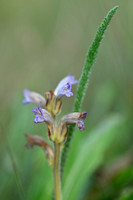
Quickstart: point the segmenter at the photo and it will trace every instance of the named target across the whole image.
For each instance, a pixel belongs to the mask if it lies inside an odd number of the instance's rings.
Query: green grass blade
[[[89,176],[94,172],[99,165],[103,162],[105,153],[110,146],[118,136],[121,137],[121,132],[120,130],[122,126],[124,121],[121,116],[117,115],[113,115],[107,119],[98,126],[88,135],[81,141],[79,146],[75,153],[74,154],[79,156],[73,156],[73,158],[67,167],[68,171],[64,174],[65,176],[65,180],[63,188],[63,199],[66,200],[70,199],[72,200],[79,199],[79,197],[82,191],[84,185]]]
[[[133,190],[132,192],[130,188],[126,188],[124,192],[124,194],[122,194],[122,196],[118,199],[116,200],[132,200],[133,198]]]
[[[89,49],[86,57],[82,72],[77,89],[75,100],[74,104],[73,111],[76,112],[80,111],[85,95],[87,88],[89,80],[90,72],[91,70],[97,55],[99,48],[101,42],[105,32],[113,16],[117,10],[119,6],[115,6],[117,7],[112,8],[104,19],[97,32],[93,43],[92,44]],[[74,129],[75,126],[70,126],[68,131],[68,135],[67,140],[64,147],[62,154],[61,163],[61,173],[63,173],[64,167],[66,160],[66,159],[70,145],[71,140],[73,135]]]

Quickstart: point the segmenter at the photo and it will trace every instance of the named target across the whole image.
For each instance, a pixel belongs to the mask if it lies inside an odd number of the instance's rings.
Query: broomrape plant
[[[53,169],[54,175],[55,197],[55,198],[59,200],[61,199],[60,184],[60,169],[59,171],[60,163],[60,159],[62,146],[64,145],[67,136],[68,130],[68,126],[74,124],[76,124],[80,130],[81,131],[85,129],[84,123],[83,121],[85,120],[87,113],[85,112],[77,112],[71,113],[63,117],[57,125],[56,121],[56,117],[59,113],[61,111],[62,99],[63,96],[70,97],[74,94],[71,91],[71,87],[72,85],[77,83],[78,82],[71,74],[61,80],[54,91],[55,92],[51,91],[45,93],[45,98],[39,94],[26,89],[23,91],[25,99],[23,101],[24,104],[28,104],[33,103],[39,105],[38,108],[36,107],[33,108],[32,111],[35,115],[34,123],[41,123],[45,122],[47,126],[49,139],[54,143],[54,149],[41,137],[36,135],[32,136],[27,134],[25,135],[28,141],[29,142],[25,145],[28,147],[32,147],[35,145],[41,146],[43,149],[46,155],[47,160],[49,164]]]
[[[34,107],[32,110],[35,116],[34,123],[46,123],[48,131],[48,136],[51,142],[52,141],[54,145],[54,149],[41,137],[37,135],[32,135],[26,134],[27,141],[26,147],[32,147],[36,145],[41,147],[44,151],[48,162],[50,166],[51,166],[53,170],[54,182],[54,188],[55,200],[61,200],[61,178],[63,174],[64,167],[71,141],[74,130],[76,124],[80,131],[85,129],[84,121],[87,115],[87,112],[80,112],[81,107],[86,91],[88,84],[90,72],[96,58],[101,41],[106,30],[113,16],[118,8],[118,5],[112,9],[109,12],[98,29],[97,33],[93,42],[88,51],[81,75],[79,81],[75,80],[74,76],[70,74],[60,81],[54,91],[50,91],[45,93],[45,98],[39,94],[31,91],[27,89],[24,89],[23,92],[25,98],[23,101],[24,104],[28,104],[32,103],[38,105],[38,107]],[[77,91],[73,108],[73,112],[65,116],[61,119],[59,123],[56,122],[56,116],[61,112],[61,108],[63,96],[70,97],[74,94],[71,91],[72,85],[76,84],[78,83]],[[61,164],[59,163],[61,159]]]

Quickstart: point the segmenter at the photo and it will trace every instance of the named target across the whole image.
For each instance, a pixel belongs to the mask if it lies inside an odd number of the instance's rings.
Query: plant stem
[[[60,179],[60,169],[59,171],[60,163],[60,144],[56,142],[54,144],[55,149],[54,164],[54,170],[53,168],[54,176],[54,182],[55,196],[55,200],[61,200],[61,194]]]
[[[87,53],[87,54],[82,72],[78,85],[76,94],[75,101],[73,108],[73,112],[79,112],[81,108],[86,92],[86,91],[90,77],[90,73],[96,58],[98,53],[99,48],[105,32],[113,16],[117,10],[119,6],[115,6],[115,7],[111,9],[107,15],[98,29],[94,40]],[[62,177],[64,169],[65,164],[70,146],[73,135],[75,128],[74,130],[75,125],[71,125],[68,130],[68,134],[62,154],[61,165],[61,177]]]

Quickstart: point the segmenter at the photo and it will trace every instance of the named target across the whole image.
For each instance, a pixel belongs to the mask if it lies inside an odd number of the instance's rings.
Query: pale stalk
[[[54,174],[54,184],[55,196],[55,200],[61,200],[61,189],[60,174],[59,168],[60,166],[60,144],[56,142],[54,144],[55,149],[54,162],[54,166],[53,170]]]

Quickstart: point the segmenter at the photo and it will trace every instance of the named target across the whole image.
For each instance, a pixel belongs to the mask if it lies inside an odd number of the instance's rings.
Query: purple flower
[[[45,107],[46,101],[44,97],[39,94],[35,92],[33,92],[27,89],[24,89],[23,92],[25,99],[23,101],[24,104],[28,104],[33,103],[39,105],[43,107]]]
[[[32,111],[35,115],[34,123],[40,123],[45,121],[44,115],[42,111],[42,108],[39,106],[38,108],[36,107],[33,108]]]
[[[72,85],[77,83],[79,81],[75,80],[75,77],[74,76],[70,74],[71,75],[66,76],[65,78],[60,81],[55,90],[54,93],[57,98],[60,98],[65,95],[65,96],[70,97],[74,94],[71,92],[71,87]]]
[[[52,124],[53,123],[53,119],[50,114],[47,110],[41,108],[41,106],[37,107],[39,108],[35,107],[33,108],[32,111],[35,115],[34,123],[40,123],[45,121],[47,124]]]
[[[81,131],[85,129],[85,126],[83,121],[79,120],[77,121],[77,125],[80,130]]]
[[[77,125],[80,130],[81,131],[85,129],[85,126],[83,121],[86,119],[87,113],[88,112],[82,112],[79,118],[81,120],[78,120]]]
[[[87,112],[81,112],[80,118],[83,120],[85,120],[86,116],[87,116]]]
[[[81,131],[85,129],[85,126],[83,121],[84,121],[87,115],[87,113],[85,112],[80,112],[82,113],[76,112],[75,113],[71,113],[63,117],[60,123],[60,124],[63,128],[63,124],[69,125],[76,124],[80,130]]]

